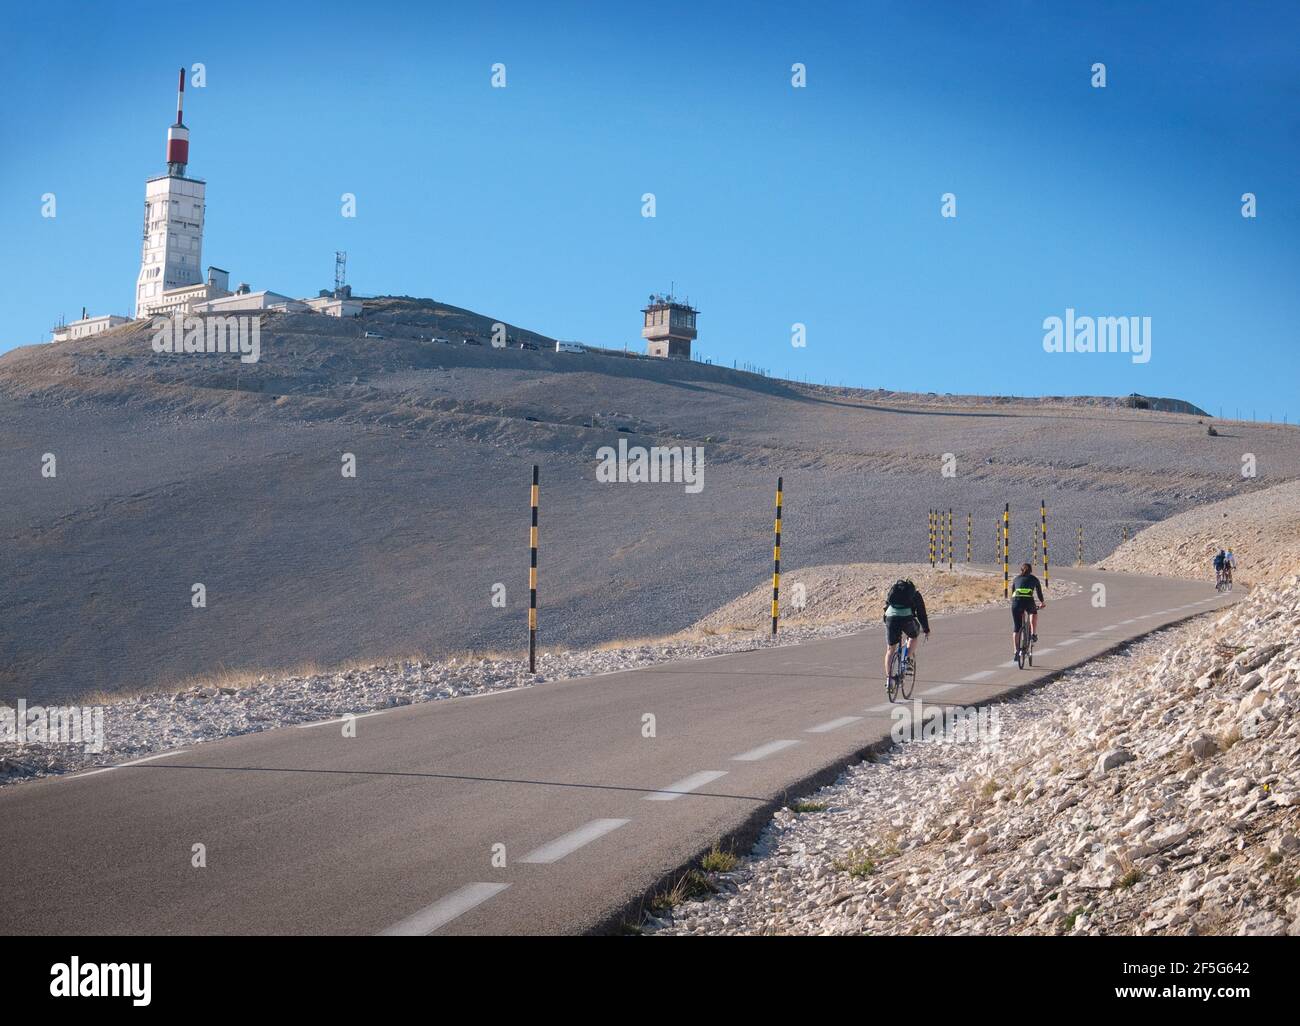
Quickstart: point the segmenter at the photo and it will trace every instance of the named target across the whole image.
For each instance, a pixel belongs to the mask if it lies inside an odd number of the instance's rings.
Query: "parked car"
[[[476,338],[462,338],[462,344],[467,345],[481,346],[482,343]]]
[[[556,353],[580,353],[585,352],[585,347],[578,343],[573,342],[557,341],[555,349]]]
[[[362,337],[366,338],[383,339],[385,336],[379,332],[371,331],[365,331]]]

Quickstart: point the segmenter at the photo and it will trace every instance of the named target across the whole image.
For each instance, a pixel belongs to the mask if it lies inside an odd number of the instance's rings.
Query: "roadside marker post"
[[[973,514],[968,512],[967,522],[966,543],[966,561],[968,565],[972,562],[972,546],[973,524]]]
[[[1003,568],[1004,572],[1004,599],[1009,597],[1009,526],[1010,522],[1009,503],[1004,505],[1003,523],[1002,528],[1003,532],[1002,543]]]
[[[773,586],[771,615],[772,619],[771,632],[774,637],[778,630],[778,623],[781,537],[782,529],[783,477],[778,477],[775,506],[776,507],[774,557]]]
[[[953,571],[953,510],[949,508],[947,516],[947,546],[949,570]]]
[[[1083,564],[1083,529],[1081,525],[1077,529],[1077,552],[1076,565],[1081,567]]]
[[[532,466],[531,502],[529,597],[528,625],[529,629],[529,673],[536,673],[537,596],[538,537],[539,477],[539,465]]]
[[[1044,588],[1050,587],[1049,553],[1048,544],[1046,507],[1045,500],[1040,500],[1041,528],[1042,548],[1044,575]]]

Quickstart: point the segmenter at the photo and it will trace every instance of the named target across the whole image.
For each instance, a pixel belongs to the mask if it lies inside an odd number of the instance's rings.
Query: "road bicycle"
[[[887,683],[887,695],[889,702],[893,703],[900,694],[905,701],[911,698],[915,682],[916,668],[916,658],[912,648],[913,640],[905,634],[900,643],[895,649],[890,665],[890,670]]]
[[[1016,635],[1016,661],[1019,668],[1023,669],[1027,666],[1033,667],[1033,635],[1031,631],[1031,614],[1027,611],[1022,615],[1020,627]]]

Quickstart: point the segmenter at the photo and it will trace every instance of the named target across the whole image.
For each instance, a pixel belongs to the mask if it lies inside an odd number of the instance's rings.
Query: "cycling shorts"
[[[915,616],[910,617],[888,617],[885,621],[887,632],[887,639],[889,646],[897,645],[901,640],[902,634],[906,633],[908,637],[914,640],[918,637],[920,630],[919,620]]]
[[[1034,598],[1030,598],[1019,598],[1013,599],[1011,607],[1013,622],[1013,628],[1019,631],[1024,614],[1028,613],[1033,614],[1037,608]]]

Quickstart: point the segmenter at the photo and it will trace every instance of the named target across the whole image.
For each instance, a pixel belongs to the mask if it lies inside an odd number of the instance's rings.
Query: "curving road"
[[[547,684],[539,687],[398,708],[356,719],[356,738],[345,738],[338,722],[279,729],[205,744],[130,765],[19,785],[0,790],[0,876],[22,900],[0,903],[0,934],[308,933],[493,934],[575,933],[599,928],[671,870],[728,833],[754,823],[790,792],[888,737],[891,721],[879,679],[882,635],[878,632]],[[1010,618],[1005,608],[933,618],[934,637],[919,650],[918,699],[961,706],[989,700],[1163,626],[1231,602],[1208,583],[1061,569],[1053,576],[1083,583],[1082,594],[1049,603],[1032,672],[1010,666]],[[1106,606],[1093,608],[1091,588],[1097,581],[1106,585]],[[206,846],[206,868],[191,866],[195,844]],[[654,718],[654,737],[643,737],[647,715]]]

